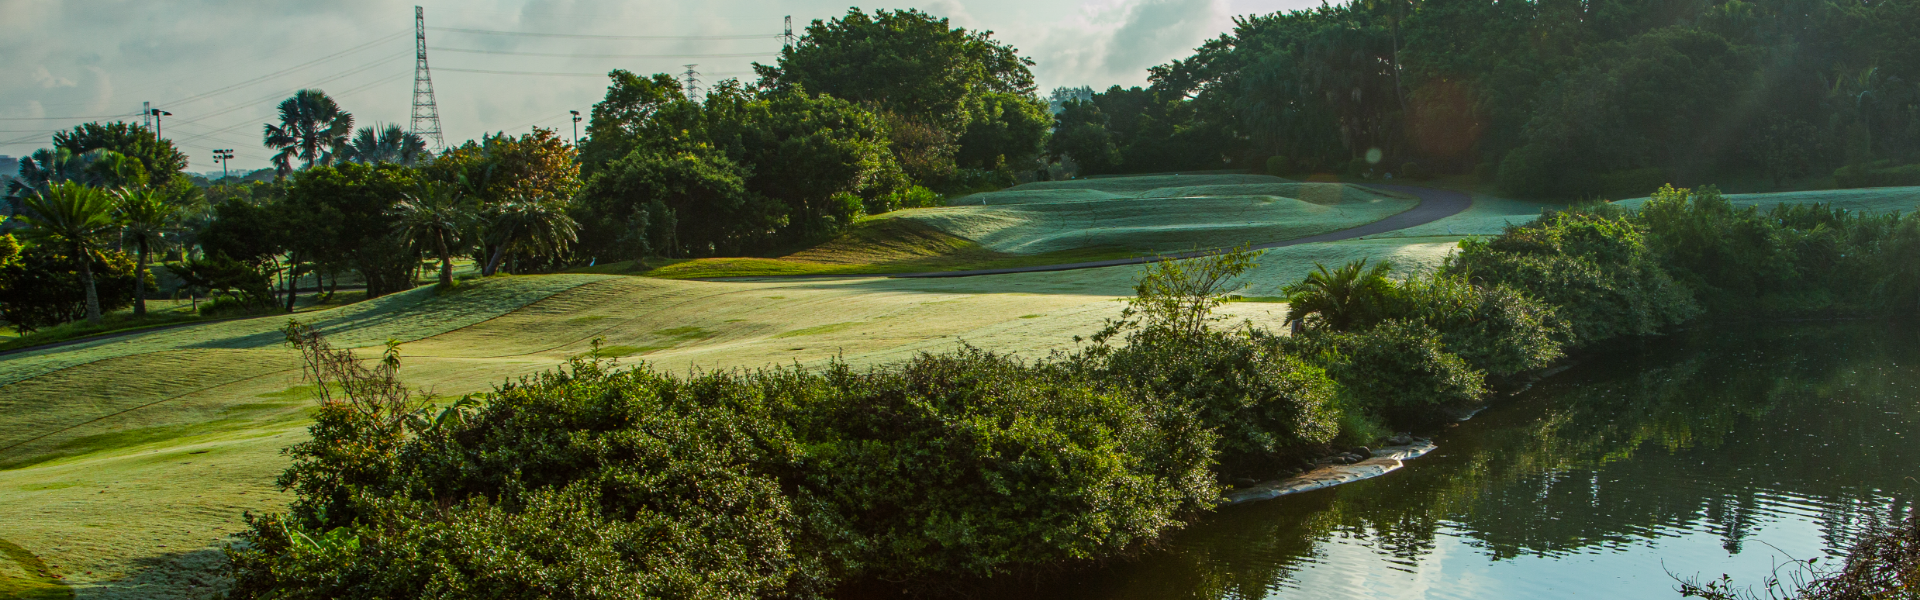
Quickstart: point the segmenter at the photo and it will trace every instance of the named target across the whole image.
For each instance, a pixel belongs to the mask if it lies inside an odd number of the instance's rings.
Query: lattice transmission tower
[[[438,152],[445,150],[445,143],[430,76],[425,35],[423,6],[415,6],[416,24],[416,68],[409,131],[430,144],[433,151]]]
[[[684,65],[687,70],[683,73],[685,90],[685,94],[688,99],[697,102],[701,101],[699,87],[700,82],[696,68],[698,64],[689,64]]]
[[[785,25],[783,37],[783,47],[792,47],[794,39],[791,14],[785,17]]]

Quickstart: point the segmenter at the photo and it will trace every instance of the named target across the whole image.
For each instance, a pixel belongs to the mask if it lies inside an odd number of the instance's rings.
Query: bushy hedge
[[[971,350],[924,356],[893,369],[858,371],[840,365],[818,373],[795,368],[677,378],[644,368],[624,370],[578,359],[564,369],[510,384],[437,415],[352,397],[323,404],[313,425],[314,440],[292,448],[295,463],[281,482],[300,496],[287,513],[251,519],[245,545],[233,551],[237,598],[601,598],[812,597],[848,580],[924,581],[942,575],[986,576],[1117,554],[1156,538],[1218,499],[1212,474],[1213,436],[1180,407],[1148,403],[1077,380],[1072,372]]]
[[[1892,166],[1884,160],[1874,164],[1844,166],[1833,172],[1836,186],[1842,188],[1895,187],[1906,186],[1920,186],[1920,164],[1912,165]]]

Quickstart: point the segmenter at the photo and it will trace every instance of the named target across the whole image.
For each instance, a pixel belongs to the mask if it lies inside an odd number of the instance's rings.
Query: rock
[[[1231,479],[1231,483],[1236,487],[1249,487],[1259,483],[1257,480],[1245,477]]]
[[[1403,432],[1395,435],[1387,440],[1391,445],[1400,446],[1410,445],[1414,441],[1411,435]]]
[[[1372,455],[1372,450],[1364,446],[1358,446],[1349,450],[1349,452],[1369,459]]]

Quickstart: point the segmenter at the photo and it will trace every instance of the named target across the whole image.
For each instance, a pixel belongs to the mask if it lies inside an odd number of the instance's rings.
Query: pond
[[[1880,322],[1710,327],[1584,355],[1573,367],[1499,401],[1473,419],[1436,433],[1438,450],[1378,479],[1222,510],[1139,559],[1042,585],[1036,596],[1063,598],[1345,599],[1350,598],[1677,598],[1675,575],[1716,578],[1725,573],[1744,583],[1757,583],[1788,560],[1840,554],[1868,523],[1904,515],[1920,488],[1920,448],[1920,334],[1912,327]]]

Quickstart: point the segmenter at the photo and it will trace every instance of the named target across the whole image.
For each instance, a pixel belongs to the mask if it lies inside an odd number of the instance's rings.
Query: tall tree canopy
[[[1545,197],[1645,192],[1663,182],[1766,175],[1797,176],[1873,160],[1920,161],[1920,3],[1819,0],[1370,0],[1237,19],[1233,31],[1205,44],[1190,57],[1151,69],[1149,88],[1109,90],[1084,103],[1064,102],[1050,153],[1071,158],[1090,172],[1130,172],[1230,166],[1259,169],[1274,155],[1298,171],[1479,172],[1496,178],[1511,193]]]
[[[853,8],[841,18],[813,22],[799,42],[784,49],[776,65],[755,65],[763,87],[783,91],[802,91],[852,101],[884,115],[889,127],[892,149],[915,179],[935,186],[954,176],[955,168],[982,171],[1033,169],[1049,124],[1046,103],[1036,95],[1030,60],[1020,56],[1013,47],[991,40],[992,33],[949,26],[948,20],[910,9],[867,13]]]
[[[53,146],[79,156],[95,150],[109,150],[139,162],[147,178],[146,184],[156,187],[169,186],[189,164],[188,157],[174,146],[173,142],[159,138],[155,132],[143,126],[122,122],[104,123],[93,122],[77,126],[72,130],[55,133],[52,138]]]
[[[341,108],[329,95],[319,89],[302,89],[278,105],[279,124],[265,124],[263,128],[263,144],[268,148],[278,150],[272,160],[282,177],[294,170],[294,162],[298,160],[303,168],[319,165],[332,164],[349,145],[348,137],[353,131],[353,115]]]

